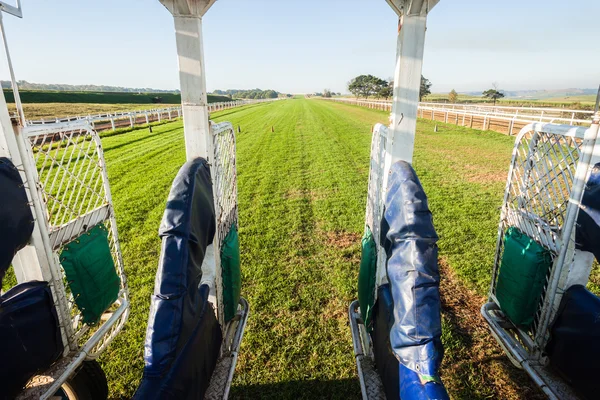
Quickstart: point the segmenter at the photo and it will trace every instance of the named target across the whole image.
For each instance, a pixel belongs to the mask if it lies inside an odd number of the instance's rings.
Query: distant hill
[[[17,81],[18,89],[23,90],[59,91],[84,92],[89,92],[136,93],[180,93],[180,90],[165,90],[149,88],[131,88],[114,86],[98,85],[81,85],[59,84],[53,84],[33,83],[23,80]],[[10,81],[0,81],[1,87],[4,89],[11,89],[12,87]]]
[[[503,90],[507,99],[537,100],[542,100],[559,98],[566,99],[571,97],[576,98],[583,96],[595,96],[597,92],[597,89],[585,89],[572,88],[568,89],[548,90],[519,90],[515,91],[511,90]],[[483,92],[477,91],[478,92],[472,91],[470,92],[462,92],[462,93],[473,96],[481,96]]]

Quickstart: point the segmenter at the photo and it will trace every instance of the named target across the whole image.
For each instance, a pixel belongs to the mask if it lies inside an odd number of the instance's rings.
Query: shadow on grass
[[[479,312],[480,307],[485,299],[466,289],[442,259],[440,265],[442,274],[441,291],[443,326],[443,340],[445,348],[445,357],[442,367],[442,378],[450,394],[453,399],[513,399],[541,400],[547,398],[524,371],[514,367],[492,336]]]
[[[337,380],[311,380],[282,382],[270,384],[259,384],[233,387],[230,397],[232,399],[350,399],[361,399],[361,394],[360,385],[357,377]]]
[[[214,115],[215,113],[214,118],[221,118],[229,115],[238,113],[238,112],[261,106],[265,104],[271,104],[269,103],[258,103],[256,104],[244,105],[239,107],[235,107],[231,109],[230,108],[228,112],[216,111],[211,112],[211,118],[213,113]]]
[[[146,141],[151,139],[155,139],[159,136],[178,130],[183,130],[180,126],[169,129],[157,132],[149,133],[148,131],[148,136],[143,136],[136,140],[126,142],[112,146],[108,146],[104,147],[104,152],[105,154],[118,149],[134,144],[138,145]],[[139,128],[135,130],[147,129],[147,128]],[[123,132],[126,133],[128,132]]]

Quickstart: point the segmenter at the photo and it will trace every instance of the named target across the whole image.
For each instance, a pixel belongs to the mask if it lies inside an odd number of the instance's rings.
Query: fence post
[[[149,124],[149,119],[148,114],[149,113],[145,112],[145,116],[146,124]]]
[[[133,115],[129,115],[130,123],[130,124],[133,129],[134,125],[134,120]]]
[[[112,130],[113,131],[117,130],[115,129],[115,125],[114,118],[112,118],[110,119]]]

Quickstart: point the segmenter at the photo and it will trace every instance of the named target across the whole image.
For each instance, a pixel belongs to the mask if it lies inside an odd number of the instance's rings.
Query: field
[[[251,313],[234,381],[232,398],[312,399],[317,398],[359,399],[360,395],[346,313],[348,305],[357,295],[357,276],[364,219],[371,128],[374,123],[387,121],[387,113],[341,104],[316,100],[296,99],[268,104],[248,106],[213,114],[217,121],[229,120],[243,129],[237,136],[241,251],[243,274],[242,294],[250,301]],[[477,131],[438,123],[438,133],[428,121],[420,121],[414,163],[429,197],[440,239],[440,264],[442,268],[443,338],[447,350],[442,373],[453,399],[544,399],[524,373],[513,368],[494,342],[479,315],[491,269],[499,212],[513,139],[497,133]],[[157,232],[171,182],[185,158],[181,121],[156,127],[152,134],[145,129],[103,138],[132,302],[132,311],[127,327],[100,359],[108,375],[112,399],[128,399],[137,388],[143,367],[143,340],[160,248]]]
[[[497,104],[502,106],[535,107],[541,107],[554,108],[558,107],[576,109],[591,110],[595,103],[596,95],[576,95],[570,96],[551,97],[536,99],[525,99],[513,97],[503,98],[498,100]],[[485,99],[481,96],[476,96],[464,94],[458,94],[458,103],[467,103],[471,104],[486,103],[493,104],[493,100]],[[449,102],[447,93],[432,93],[424,98],[423,101],[430,102]]]
[[[78,116],[92,114],[97,114],[109,112],[126,112],[138,110],[144,110],[160,108],[174,107],[176,105],[162,104],[105,104],[83,103],[25,103],[23,106],[25,115],[27,120],[46,119],[52,120],[58,118],[72,116]],[[9,112],[13,113],[17,111],[14,103],[8,103]]]
[[[23,90],[18,92],[23,103],[81,103],[104,104],[151,104],[156,103],[156,99],[160,97],[160,103],[167,104],[181,104],[181,98],[180,94],[174,93],[144,93],[122,92],[88,92],[54,91],[31,91]],[[230,101],[230,98],[224,96],[208,95],[208,99],[209,103],[215,102]],[[3,90],[7,103],[14,103],[14,96],[12,90]]]

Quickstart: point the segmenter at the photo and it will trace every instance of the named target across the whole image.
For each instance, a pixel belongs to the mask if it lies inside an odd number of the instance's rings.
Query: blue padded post
[[[576,226],[576,240],[577,248],[581,250],[593,253],[597,261],[600,261],[600,163],[594,166],[587,183],[582,200]]]
[[[203,159],[199,158],[185,164],[179,172],[172,186],[159,232],[162,239],[162,249],[155,284],[155,292],[151,302],[144,354],[145,364],[143,380],[134,398],[139,399],[191,399],[202,398],[208,386],[220,353],[222,338],[221,329],[208,299],[210,288],[206,285],[200,285],[202,277],[202,266],[207,246],[212,243],[215,233],[215,217],[211,177],[208,163]]]
[[[409,163],[401,161],[392,165],[385,201],[385,210],[382,222],[381,239],[387,254],[387,274],[393,300],[393,323],[389,332],[391,350],[400,363],[399,372],[400,398],[404,400],[419,399],[448,399],[447,394],[438,373],[443,356],[443,347],[441,341],[441,305],[439,291],[440,278],[437,260],[438,252],[437,244],[438,237],[436,233],[425,193],[413,168]]]
[[[9,268],[16,252],[25,246],[29,240],[33,231],[34,225],[34,219],[28,201],[26,192],[19,172],[10,159],[4,157],[0,157],[0,285],[6,272]]]

